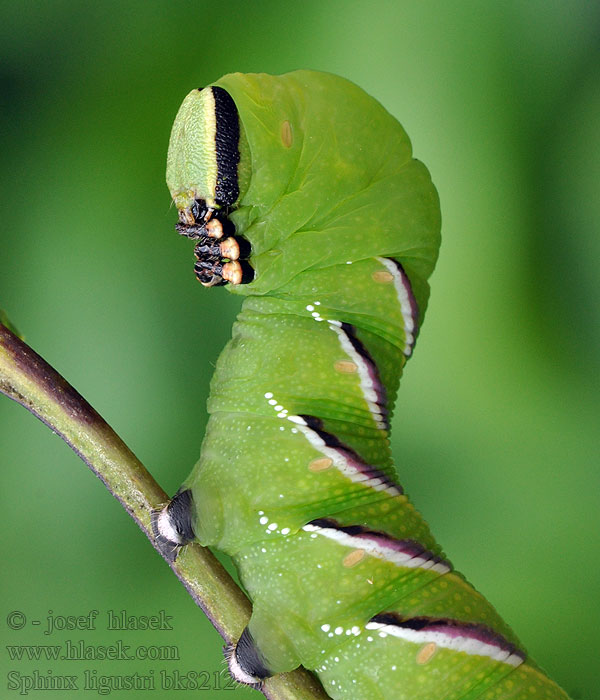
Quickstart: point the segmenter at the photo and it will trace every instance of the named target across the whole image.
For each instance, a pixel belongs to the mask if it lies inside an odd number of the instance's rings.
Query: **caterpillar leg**
[[[196,200],[191,207],[180,211],[180,221],[174,226],[178,233],[192,240],[199,240],[194,252],[197,260],[194,267],[197,279],[205,286],[220,286],[228,283],[236,285],[251,282],[255,272],[246,260],[250,255],[250,245],[246,239],[234,236],[235,228],[225,211],[219,211],[206,206],[204,200]]]
[[[259,686],[265,679],[274,675],[267,667],[267,663],[257,646],[250,632],[248,627],[246,627],[235,645],[230,645],[225,648],[225,654],[228,664],[230,673],[233,678],[240,683],[253,686]]]
[[[193,498],[191,490],[179,490],[172,500],[162,509],[153,511],[151,515],[151,523],[157,546],[165,558],[169,561],[175,561],[180,548],[193,540],[195,536],[192,524]]]
[[[254,273],[250,265],[246,261],[234,260],[225,261],[223,258],[211,258],[206,259],[204,258],[198,259],[194,266],[195,275],[200,282],[206,287],[215,286],[220,286],[229,283],[236,285],[248,283],[253,280]]]

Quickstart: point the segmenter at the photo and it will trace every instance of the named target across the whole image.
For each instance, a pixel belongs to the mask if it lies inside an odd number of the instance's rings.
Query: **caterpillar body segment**
[[[238,681],[251,684],[302,664],[316,673],[332,699],[567,700],[567,696],[532,663],[517,638],[492,607],[454,568],[403,491],[389,451],[389,430],[401,373],[415,346],[429,295],[428,279],[436,262],[440,239],[439,202],[426,167],[412,158],[410,143],[400,124],[376,101],[353,84],[330,74],[299,71],[281,76],[232,74],[186,97],[175,122],[169,149],[167,181],[179,214],[177,232],[196,241],[196,275],[205,286],[222,285],[245,298],[230,341],[218,360],[208,404],[210,417],[199,461],[180,489],[177,507],[169,505],[154,516],[156,534],[175,552],[192,537],[231,555],[254,605],[250,624],[228,654],[229,670]]]

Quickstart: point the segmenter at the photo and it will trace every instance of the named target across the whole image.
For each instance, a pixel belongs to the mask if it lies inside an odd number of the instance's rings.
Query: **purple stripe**
[[[413,337],[412,343],[408,344],[404,352],[407,357],[411,355],[419,328],[419,308],[415,297],[412,290],[412,286],[409,278],[400,262],[399,262],[393,258],[385,258],[393,263],[397,270],[401,279],[404,288],[407,294],[410,310],[410,316],[413,322],[413,329],[411,333]]]
[[[350,536],[363,539],[367,542],[371,542],[378,546],[390,549],[407,555],[412,558],[417,557],[421,557],[436,564],[440,563],[447,567],[451,570],[453,568],[451,563],[428,550],[415,540],[409,539],[405,539],[399,540],[384,532],[380,531],[374,531],[362,525],[341,525],[335,520],[331,518],[314,519],[307,524],[321,528],[337,530]]]
[[[389,426],[387,404],[387,392],[385,386],[381,380],[377,366],[372,356],[362,342],[356,335],[356,329],[353,325],[346,323],[342,323],[341,327],[354,349],[365,361],[370,379],[371,379],[377,399],[377,404],[381,409],[381,413],[382,419],[385,423],[385,429],[389,431]]]
[[[525,660],[527,655],[501,635],[485,625],[480,623],[465,622],[444,618],[433,618],[424,616],[404,619],[396,612],[385,612],[372,617],[370,622],[423,632],[441,633],[451,638],[463,637],[473,639],[496,647],[511,654],[516,655]]]
[[[410,280],[401,263],[393,258],[388,258],[397,268],[403,281],[408,296],[411,309],[411,316],[413,319],[415,327],[413,332],[416,333],[418,329],[419,309],[418,304],[412,290],[412,286]]]
[[[303,419],[307,427],[317,434],[324,442],[326,446],[336,450],[350,466],[360,473],[365,475],[365,481],[369,479],[378,479],[387,486],[395,488],[400,494],[404,493],[403,488],[382,471],[371,465],[365,463],[353,449],[344,444],[334,435],[323,430],[323,425],[321,420],[316,417],[300,413],[299,417]]]

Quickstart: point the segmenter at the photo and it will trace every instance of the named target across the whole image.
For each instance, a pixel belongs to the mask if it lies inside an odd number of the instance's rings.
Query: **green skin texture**
[[[343,525],[361,525],[403,539],[413,539],[436,554],[442,554],[423,519],[404,495],[394,495],[354,482],[334,467],[312,472],[308,465],[324,456],[291,421],[280,417],[264,395],[269,394],[292,415],[307,414],[322,418],[323,428],[396,481],[387,432],[376,427],[356,373],[339,372],[335,364],[349,359],[327,321],[317,322],[306,307],[313,304],[322,318],[352,324],[377,366],[392,410],[405,360],[403,320],[394,285],[380,275],[385,269],[378,256],[399,260],[409,278],[422,320],[428,297],[427,280],[435,265],[440,241],[439,201],[425,166],[412,158],[409,139],[397,121],[375,100],[347,80],[328,74],[300,71],[280,76],[230,74],[215,82],[233,97],[243,125],[240,171],[241,194],[231,220],[251,244],[255,282],[227,289],[246,296],[230,341],[218,360],[208,404],[210,418],[199,461],[183,486],[194,493],[196,538],[231,555],[254,605],[249,629],[272,672],[288,671],[301,664],[317,673],[331,698],[483,700],[566,700],[567,696],[529,660],[517,668],[487,657],[438,647],[430,660],[418,660],[424,645],[363,629],[372,616],[396,610],[404,618],[430,616],[485,624],[522,649],[515,636],[492,607],[461,575],[400,566],[368,554],[354,566],[343,565],[352,548],[300,528],[312,519],[332,517]],[[180,178],[188,192],[202,196],[197,183],[204,181],[192,162]],[[180,112],[177,140],[202,139],[203,133],[182,126]],[[291,125],[292,146],[282,140],[282,122]],[[181,195],[177,206],[190,204]]]

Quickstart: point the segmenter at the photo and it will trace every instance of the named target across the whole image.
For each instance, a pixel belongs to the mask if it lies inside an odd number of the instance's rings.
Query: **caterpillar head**
[[[234,73],[224,76],[211,86],[191,92],[185,99],[174,122],[168,155],[167,182],[179,214],[178,233],[197,240],[195,273],[205,286],[230,282],[230,291],[243,295],[263,295],[282,290],[306,271],[331,268],[378,255],[400,261],[415,286],[421,309],[425,307],[426,280],[431,273],[439,244],[439,202],[425,166],[412,158],[410,143],[400,124],[377,101],[348,80],[326,73],[300,70],[279,76]]]
[[[240,186],[248,179],[243,176],[249,166],[244,145],[245,140],[237,108],[230,94],[222,87],[212,86],[190,92],[180,107],[171,134],[167,162],[167,184],[180,217],[176,229],[180,234],[199,241],[195,250],[197,261],[195,265],[196,276],[206,287],[228,283],[238,284],[251,278],[251,267],[239,258],[249,251],[243,240],[236,239],[233,225],[228,218],[229,211],[236,206],[240,197]]]

